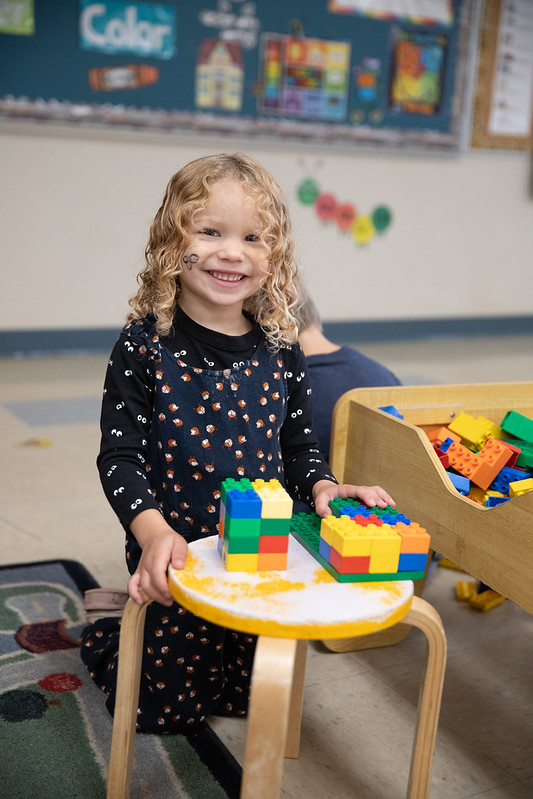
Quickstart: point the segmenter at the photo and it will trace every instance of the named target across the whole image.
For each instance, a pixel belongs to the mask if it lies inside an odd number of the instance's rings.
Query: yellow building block
[[[293,512],[293,502],[290,496],[277,479],[266,481],[262,479],[252,480],[252,486],[261,499],[262,503],[261,518],[290,519]]]
[[[470,490],[468,496],[472,499],[478,501],[480,504],[485,505],[487,495],[489,492],[473,484],[471,484]]]
[[[474,582],[468,581],[459,581],[456,585],[456,600],[463,602],[468,602],[473,596],[477,595],[477,590]]]
[[[477,421],[483,424],[483,437],[484,435],[483,446],[487,439],[487,438],[491,437],[499,439],[506,438],[507,436],[503,430],[497,424],[486,418],[482,416],[479,416]]]
[[[448,425],[448,429],[461,436],[462,443],[467,447],[471,447],[477,450],[481,450],[485,444],[488,438],[505,438],[505,434],[497,424],[482,416],[476,418],[466,413],[462,412]]]
[[[222,559],[227,571],[234,571],[253,572],[258,570],[258,560],[259,556],[257,553],[253,554],[228,554],[224,547],[222,554]]]
[[[504,597],[491,589],[490,589],[478,594],[476,593],[469,601],[469,605],[474,608],[481,611],[487,611],[499,605],[504,601]]]
[[[321,525],[328,530],[329,535],[325,536],[321,534],[325,541],[343,556],[370,556],[372,550],[373,534],[369,526],[365,527],[356,523],[347,516],[336,517],[333,516],[323,519]]]
[[[450,560],[446,558],[442,558],[437,561],[437,566],[440,567],[458,571],[463,571],[463,569],[455,564]]]
[[[381,527],[370,525],[366,529],[373,532],[372,549],[370,558],[369,573],[392,573],[397,572],[399,563],[400,552],[402,540],[400,535],[394,531],[390,525],[383,524]]]
[[[486,438],[483,435],[483,424],[469,414],[462,411],[448,426],[449,430],[461,436],[461,441],[464,446],[471,447],[475,449],[481,449]]]
[[[525,480],[514,481],[509,484],[509,496],[513,498],[529,492],[533,490],[533,478],[523,479]]]

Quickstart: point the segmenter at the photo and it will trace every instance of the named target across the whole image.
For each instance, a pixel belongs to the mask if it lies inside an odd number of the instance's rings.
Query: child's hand
[[[137,569],[131,577],[128,584],[128,590],[131,597],[140,604],[148,597],[166,606],[172,605],[173,599],[168,587],[167,572],[169,564],[178,569],[184,568],[187,555],[187,542],[168,525],[158,511],[147,510],[135,517],[130,526],[132,531],[142,548],[142,554]]]
[[[358,499],[370,507],[376,506],[383,508],[388,505],[395,506],[395,502],[386,491],[379,486],[358,486],[346,484],[339,485],[327,480],[322,480],[317,482],[313,488],[313,497],[315,504],[317,514],[323,517],[331,516],[331,511],[328,504],[330,500],[336,497]]]

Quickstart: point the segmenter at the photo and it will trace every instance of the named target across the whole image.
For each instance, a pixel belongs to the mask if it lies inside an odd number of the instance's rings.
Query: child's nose
[[[242,262],[244,259],[244,250],[242,242],[239,240],[231,240],[227,239],[222,245],[219,251],[219,257],[223,260],[234,262]]]

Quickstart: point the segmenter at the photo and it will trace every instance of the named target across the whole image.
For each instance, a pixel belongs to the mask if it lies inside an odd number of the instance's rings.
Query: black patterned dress
[[[157,507],[171,527],[190,541],[217,533],[221,482],[226,478],[279,479],[293,496],[310,503],[312,487],[318,479],[334,479],[318,450],[311,426],[310,393],[303,356],[298,346],[271,352],[264,335],[256,325],[245,337],[229,337],[207,330],[180,313],[172,341],[160,341],[151,316],[124,329],[109,362],[102,408],[102,444],[98,463],[104,490],[126,531],[126,556],[130,574],[136,569],[142,552],[128,525],[137,513]],[[175,603],[169,608],[154,602],[147,609],[137,727],[144,732],[187,732],[211,714],[246,715],[249,685],[256,638],[207,623]],[[116,619],[102,619],[84,630],[81,655],[97,685],[107,694],[107,708],[114,712],[119,625]]]

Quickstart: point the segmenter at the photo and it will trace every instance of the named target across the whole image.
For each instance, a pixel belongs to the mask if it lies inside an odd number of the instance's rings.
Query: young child
[[[187,732],[211,714],[246,715],[255,637],[226,630],[194,616],[172,600],[166,581],[167,567],[184,568],[188,541],[217,533],[221,481],[227,477],[279,479],[292,496],[312,504],[320,515],[329,515],[328,501],[335,496],[356,497],[370,505],[386,506],[392,499],[381,487],[338,486],[319,450],[312,430],[310,392],[303,353],[298,345],[295,315],[299,282],[286,203],[278,185],[266,170],[246,156],[221,154],[194,160],[171,178],[150,232],[137,294],[130,300],[132,310],[111,356],[106,376],[101,419],[102,438],[98,464],[104,491],[126,532],[126,558],[131,577],[127,589],[134,600],[142,603],[143,593],[155,601],[147,609],[137,727],[142,732]],[[83,634],[82,657],[96,683],[107,695],[107,708],[114,711],[119,622],[109,617],[90,625]]]

